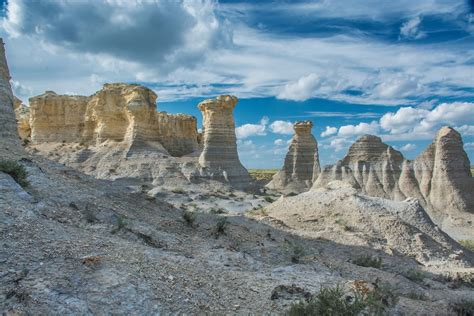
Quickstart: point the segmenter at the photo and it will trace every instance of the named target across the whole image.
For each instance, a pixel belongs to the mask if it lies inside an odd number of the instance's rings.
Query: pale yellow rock
[[[26,105],[22,104],[15,109],[15,114],[17,123],[17,127],[19,136],[22,140],[29,139],[31,135],[30,120],[30,109]]]
[[[31,138],[34,144],[49,142],[80,143],[96,146],[107,141],[123,142],[129,146],[131,152],[142,151],[149,152],[155,149],[164,150],[174,156],[180,156],[192,153],[198,150],[197,122],[195,117],[182,114],[174,115],[156,111],[156,94],[148,88],[138,85],[118,83],[114,84],[105,84],[103,88],[90,97],[82,96],[59,95],[51,91],[47,91],[42,95],[30,98],[30,116]]]

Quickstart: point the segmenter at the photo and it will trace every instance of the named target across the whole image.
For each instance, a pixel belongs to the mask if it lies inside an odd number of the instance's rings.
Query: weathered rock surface
[[[30,112],[31,139],[34,144],[49,142],[80,143],[96,146],[108,141],[123,142],[129,145],[131,151],[141,150],[152,151],[157,148],[174,156],[182,156],[198,150],[196,118],[183,114],[173,115],[156,111],[156,94],[148,88],[139,85],[121,84],[105,84],[102,90],[89,97],[81,96],[58,95],[52,91],[48,91],[42,95],[30,99]]]
[[[9,80],[11,79],[6,59],[3,39],[0,39],[0,127],[0,157],[11,157],[21,151],[21,147],[18,135],[14,112],[14,98]]]
[[[239,159],[237,149],[234,118],[233,117],[233,110],[239,100],[234,96],[222,95],[214,99],[209,99],[201,102],[198,106],[203,116],[203,149],[199,159],[199,163],[202,168],[201,176],[213,179],[224,181],[240,187],[251,186],[252,182],[247,170],[244,168]]]
[[[314,189],[294,197],[282,197],[274,203],[265,208],[268,215],[281,221],[295,230],[302,231],[308,236],[332,240],[344,244],[367,246],[369,242],[372,247],[382,248],[389,252],[393,248],[408,256],[412,256],[425,265],[435,265],[442,264],[449,256],[458,258],[454,262],[463,265],[463,250],[457,243],[435,225],[418,202],[412,198],[404,201],[396,201],[375,197],[370,197],[360,193],[349,184],[339,181],[332,181],[323,188]],[[467,253],[466,262],[474,260],[473,254]]]
[[[25,140],[29,140],[31,138],[30,117],[30,111],[29,107],[25,105],[20,103],[15,109],[15,117],[16,117],[18,133],[21,139]]]
[[[334,165],[325,167],[314,184],[313,188],[320,188],[325,186],[333,180],[339,180],[348,183],[365,194],[395,200],[403,200],[407,198],[416,198],[427,211],[434,221],[453,236],[461,238],[470,238],[469,230],[474,229],[473,223],[474,215],[474,180],[470,174],[470,162],[464,150],[460,134],[450,127],[443,127],[438,133],[433,143],[413,161],[405,160],[401,153],[383,143],[379,137],[368,135],[362,136],[351,146],[346,156]]]
[[[311,131],[313,124],[311,121],[299,121],[294,124],[295,133],[284,161],[284,166],[279,172],[275,174],[271,182],[267,184],[267,187],[281,191],[285,191],[299,193],[307,190],[312,187],[313,180],[319,176],[320,169],[317,142]]]

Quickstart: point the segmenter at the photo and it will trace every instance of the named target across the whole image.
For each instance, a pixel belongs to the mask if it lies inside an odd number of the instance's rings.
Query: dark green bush
[[[190,211],[184,211],[182,216],[188,226],[193,227],[194,227],[195,222],[196,218],[196,214]]]
[[[29,185],[29,183],[27,179],[27,173],[24,167],[16,161],[12,160],[0,160],[0,171],[10,175],[20,186],[25,187]]]
[[[382,258],[378,257],[373,257],[370,255],[363,255],[358,257],[352,261],[353,263],[359,266],[366,267],[371,267],[379,269],[382,265]]]

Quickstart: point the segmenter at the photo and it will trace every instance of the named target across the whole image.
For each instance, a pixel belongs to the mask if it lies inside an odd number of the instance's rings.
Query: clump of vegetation
[[[292,244],[292,254],[291,259],[293,263],[300,263],[302,258],[306,255],[306,253],[304,249],[301,245],[296,244]]]
[[[25,146],[29,145],[30,141],[30,140],[26,138],[24,139],[23,140],[23,146]]]
[[[382,258],[378,257],[374,257],[370,255],[360,255],[351,262],[359,266],[366,267],[371,267],[379,269],[382,267]]]
[[[474,252],[474,241],[470,240],[460,240],[459,243],[464,247]]]
[[[255,207],[251,210],[247,211],[248,214],[254,216],[268,216],[268,213],[265,208],[261,207]]]
[[[179,194],[185,194],[185,193],[184,189],[180,188],[175,188],[171,190],[172,193]]]
[[[422,271],[421,271],[413,269],[406,271],[403,275],[408,279],[411,281],[418,283],[422,283],[426,276],[426,274]]]
[[[387,307],[391,305],[395,302],[395,297],[391,291],[387,286],[378,284],[373,291],[365,292],[356,292],[354,297],[346,297],[343,290],[338,286],[334,288],[321,288],[320,292],[316,295],[308,302],[301,301],[292,305],[287,314],[291,316],[310,315],[341,315],[354,316],[366,311],[370,315],[382,315]]]
[[[126,227],[126,225],[125,218],[123,216],[119,215],[117,218],[117,220],[116,227],[110,232],[113,234],[115,234],[121,230]]]
[[[265,201],[269,203],[273,203],[274,201],[274,199],[273,198],[269,196],[265,196],[264,199]]]
[[[420,292],[413,291],[403,296],[405,296],[413,300],[419,300],[424,301],[428,299],[425,294],[424,294]]]
[[[97,221],[97,219],[94,213],[91,209],[91,207],[87,204],[84,209],[84,215],[87,222],[92,224],[93,223]]]
[[[351,231],[353,230],[351,226],[348,225],[346,220],[342,219],[341,220],[340,218],[335,220],[335,223],[342,227],[343,230],[346,231]]]
[[[223,214],[227,213],[226,211],[220,208],[211,208],[209,212],[209,213],[214,214]]]
[[[457,303],[451,306],[451,307],[456,314],[456,315],[463,316],[470,316],[474,315],[474,300],[462,300]]]
[[[190,211],[184,211],[182,215],[183,218],[188,226],[193,227],[194,227],[196,219],[196,214]]]
[[[259,183],[264,184],[265,184],[271,181],[273,176],[278,172],[278,169],[249,169],[249,174],[253,180]]]
[[[226,217],[222,217],[218,219],[218,220],[215,227],[214,233],[216,237],[216,238],[221,235],[225,234],[228,226],[228,222]]]
[[[10,175],[20,186],[25,187],[29,185],[29,183],[27,179],[27,173],[24,167],[16,161],[14,160],[0,160],[0,171]]]

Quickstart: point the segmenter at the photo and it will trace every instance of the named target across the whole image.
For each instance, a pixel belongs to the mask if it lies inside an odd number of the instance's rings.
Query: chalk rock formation
[[[15,119],[14,108],[14,98],[10,83],[10,75],[5,54],[4,44],[2,39],[0,39],[0,127],[0,158],[11,157],[17,152],[22,152],[19,140]]]
[[[287,154],[285,159],[283,168],[275,175],[267,187],[283,191],[289,191],[297,193],[308,190],[312,185],[313,179],[318,177],[320,170],[318,153],[317,142],[311,132],[313,125],[312,121],[299,121],[294,124],[294,128],[295,132]]]
[[[117,83],[119,84],[105,84],[102,90],[89,97],[81,96],[59,95],[51,91],[47,91],[42,95],[30,98],[30,117],[31,139],[34,144],[49,142],[80,143],[96,146],[107,141],[122,142],[128,144],[131,152],[160,150],[174,156],[182,156],[198,150],[196,119],[192,116],[182,114],[174,115],[156,111],[156,94],[151,90],[143,86]],[[20,121],[21,117],[16,117]]]
[[[52,142],[83,142],[82,135],[84,131],[84,117],[89,97],[80,96],[58,95],[52,91],[47,91],[43,94],[29,99],[30,115],[31,139],[33,143]]]
[[[25,105],[20,103],[15,109],[15,114],[17,122],[17,127],[19,136],[22,140],[29,139],[31,135],[30,120],[30,108]]]
[[[405,198],[398,187],[398,180],[404,158],[400,152],[383,143],[379,137],[370,135],[366,135],[359,138],[350,148],[347,155],[340,161],[333,166],[325,167],[321,174],[315,182],[315,187],[322,187],[334,180],[341,180],[351,184],[356,188],[360,189],[364,194],[391,199],[400,200]]]
[[[199,159],[199,163],[202,168],[202,176],[217,180],[228,182],[235,186],[241,186],[243,187],[251,185],[251,179],[247,171],[242,165],[239,159],[237,149],[234,118],[233,117],[233,110],[239,100],[235,96],[221,95],[214,99],[203,100],[198,106],[203,116],[203,149]]]
[[[379,137],[368,135],[362,136],[351,146],[346,156],[334,165],[326,166],[313,185],[313,189],[325,187],[333,180],[339,180],[349,184],[354,188],[369,196],[381,197],[394,200],[403,200],[407,198],[416,198],[426,210],[434,221],[453,236],[466,239],[466,232],[473,229],[474,211],[474,180],[470,173],[470,162],[464,150],[461,135],[451,127],[442,127],[431,145],[413,161],[405,160],[401,153],[383,143]]]
[[[431,209],[435,218],[440,219],[447,213],[469,212],[474,214],[474,179],[471,175],[470,170],[470,162],[468,157],[463,148],[463,144],[461,136],[457,131],[449,127],[443,127],[438,132],[432,144],[412,162],[405,164],[404,172],[400,180],[400,187],[406,196],[416,197]],[[419,186],[413,185],[414,181]]]
[[[19,107],[23,105],[21,100],[15,96],[13,96],[14,100],[13,101],[13,106],[14,110],[18,109]]]

